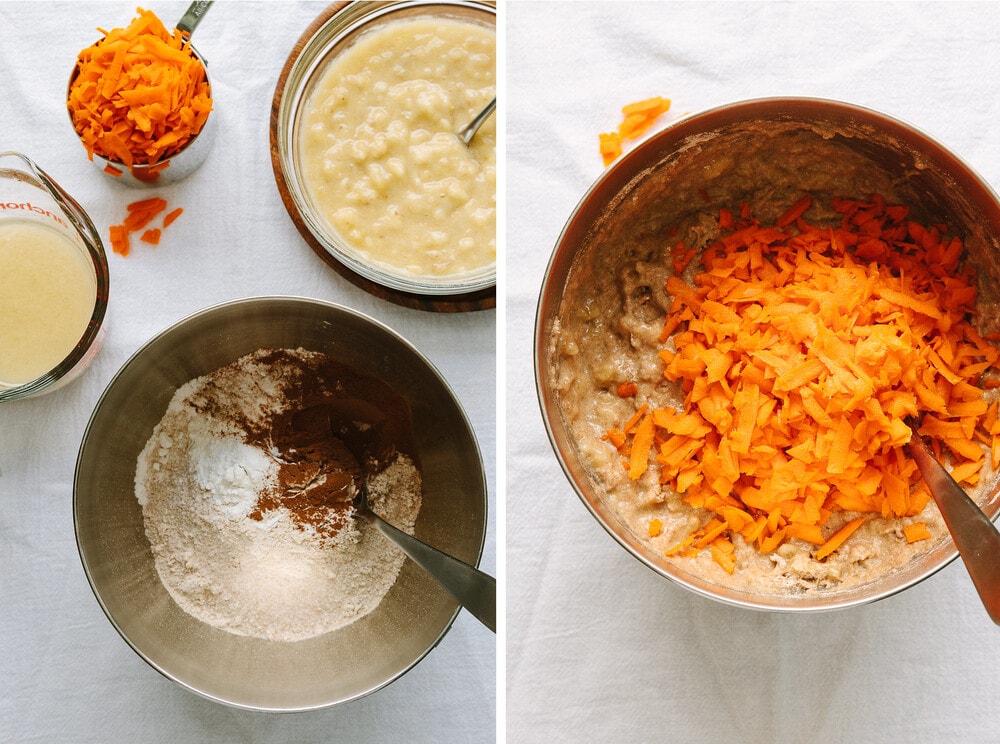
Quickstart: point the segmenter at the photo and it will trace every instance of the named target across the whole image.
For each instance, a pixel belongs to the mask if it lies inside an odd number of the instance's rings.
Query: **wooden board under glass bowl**
[[[272,102],[269,125],[271,162],[278,189],[284,205],[299,233],[318,256],[344,278],[373,295],[405,307],[434,312],[463,312],[496,308],[496,285],[472,293],[457,295],[424,295],[406,292],[384,286],[358,274],[333,257],[311,232],[302,217],[290,193],[281,164],[278,146],[278,115],[288,76],[302,50],[323,24],[339,11],[347,6],[350,2],[334,2],[324,8],[298,39],[287,59],[278,78]]]

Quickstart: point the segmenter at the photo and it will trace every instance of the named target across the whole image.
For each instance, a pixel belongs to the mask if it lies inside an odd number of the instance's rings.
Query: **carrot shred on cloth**
[[[164,217],[163,222],[163,228],[169,227],[184,211],[182,207],[177,207],[170,212]]]
[[[160,228],[151,228],[143,232],[140,238],[142,241],[152,245],[158,245],[160,240],[161,232]]]
[[[623,153],[623,144],[625,140],[638,138],[647,131],[658,118],[670,108],[671,103],[669,99],[657,96],[628,104],[622,108],[622,120],[615,131],[599,134],[600,153],[606,167]]]
[[[79,53],[76,70],[69,88],[67,104],[75,128],[92,159],[95,154],[129,168],[135,165],[151,165],[171,157],[200,132],[212,108],[212,97],[204,66],[176,28],[169,32],[154,13],[139,8],[137,17],[126,27],[104,32],[103,38]]]
[[[982,394],[996,376],[999,353],[975,328],[976,281],[972,269],[963,262],[963,244],[940,226],[925,226],[909,218],[906,206],[887,205],[882,198],[832,200],[840,224],[820,227],[805,220],[812,199],[804,195],[772,225],[761,225],[746,207],[719,210],[720,237],[702,251],[702,269],[690,284],[675,276],[665,282],[672,299],[661,337],[665,379],[680,385],[684,403],[682,411],[645,401],[626,426],[610,439],[622,454],[630,478],[639,479],[651,468],[690,505],[712,515],[708,523],[668,550],[667,555],[692,555],[711,545],[712,558],[727,571],[733,571],[732,539],[737,535],[763,553],[773,551],[791,539],[803,541],[820,561],[843,546],[870,517],[902,518],[918,515],[931,497],[905,447],[913,434],[908,422],[919,422],[918,435],[928,438],[936,455],[948,463],[956,480],[974,486],[988,459],[1000,460],[1000,412]],[[927,538],[917,522],[903,529],[908,541]]]
[[[131,253],[131,235],[140,231],[140,240],[151,245],[159,245],[162,233],[183,212],[183,208],[175,208],[164,216],[159,227],[149,227],[155,219],[166,211],[169,203],[164,199],[156,196],[130,203],[126,206],[126,216],[120,224],[112,225],[109,230],[110,241],[113,252],[126,257]]]

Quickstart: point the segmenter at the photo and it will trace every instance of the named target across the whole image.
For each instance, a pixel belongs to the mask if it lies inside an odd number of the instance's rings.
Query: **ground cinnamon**
[[[360,479],[380,472],[401,452],[418,464],[413,440],[411,414],[406,400],[383,382],[325,357],[310,360],[295,379],[288,380],[287,407],[277,414],[260,420],[234,411],[224,412],[246,432],[248,443],[270,453],[279,466],[276,486],[262,491],[249,517],[260,522],[271,512],[280,508],[287,509],[294,523],[302,529],[311,529],[323,537],[333,537],[345,527],[353,513],[353,501],[360,487]],[[272,350],[261,360],[272,364],[289,355],[286,350]]]

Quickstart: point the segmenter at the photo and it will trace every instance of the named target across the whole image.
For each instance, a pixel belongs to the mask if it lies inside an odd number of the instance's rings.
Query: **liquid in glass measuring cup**
[[[30,397],[56,389],[79,375],[97,354],[104,336],[103,322],[108,300],[109,273],[105,250],[95,227],[80,205],[27,156],[13,151],[0,152],[0,402]]]

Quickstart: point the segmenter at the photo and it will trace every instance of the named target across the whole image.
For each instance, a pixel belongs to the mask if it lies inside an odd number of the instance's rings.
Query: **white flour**
[[[166,589],[182,609],[204,622],[236,634],[282,641],[302,640],[343,627],[373,610],[394,582],[405,558],[401,552],[362,520],[353,518],[331,538],[297,522],[287,507],[273,508],[251,519],[261,494],[279,489],[277,452],[249,443],[245,423],[259,424],[294,404],[307,364],[322,356],[298,350],[276,359],[259,352],[180,387],[137,461],[135,486],[157,570]],[[408,456],[398,453],[385,469],[368,477],[374,510],[402,529],[412,532],[421,501],[420,473]]]

